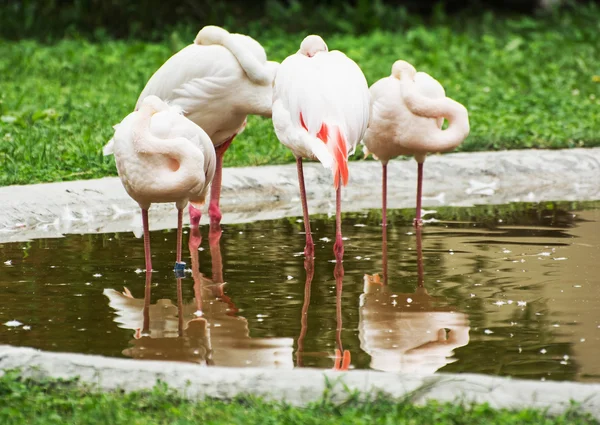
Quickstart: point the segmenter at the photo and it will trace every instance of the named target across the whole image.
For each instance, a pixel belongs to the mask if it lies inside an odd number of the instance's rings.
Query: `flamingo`
[[[180,270],[183,266],[181,254],[183,208],[189,203],[199,209],[204,204],[208,187],[215,173],[215,151],[209,136],[198,126],[183,116],[179,107],[168,104],[155,96],[148,96],[142,101],[138,110],[129,114],[121,123],[115,126],[115,133],[111,142],[119,176],[127,192],[140,206],[142,214],[146,271],[152,271],[148,218],[148,211],[152,203],[160,203],[175,202],[178,212],[177,245],[175,270]]]
[[[444,89],[438,81],[424,72],[419,72],[408,62],[400,60],[393,63],[391,76],[382,78],[371,86],[371,120],[363,141],[366,155],[371,153],[382,162],[382,199],[383,231],[385,235],[387,223],[387,164],[390,159],[399,155],[414,155],[418,165],[417,200],[415,226],[422,226],[421,209],[423,166],[427,153],[450,151],[457,147],[469,134],[468,112],[464,106],[446,96]],[[450,122],[447,129],[441,130],[445,118]]]
[[[343,255],[343,244],[341,232],[341,186],[348,183],[348,155],[353,153],[359,141],[363,138],[369,121],[369,93],[367,81],[358,65],[340,51],[329,51],[326,43],[319,35],[309,35],[302,42],[298,52],[286,58],[281,64],[277,72],[274,85],[272,120],[277,137],[286,146],[291,149],[296,159],[306,237],[305,256],[314,256],[314,244],[311,233],[302,164],[302,158],[318,159],[324,167],[333,170],[333,184],[336,191],[336,237],[334,251],[340,259]]]
[[[216,170],[210,193],[209,214],[212,227],[218,226],[222,218],[219,204],[222,176],[223,157],[235,136],[243,131],[248,115],[254,114],[267,117],[271,117],[272,93],[272,84],[278,66],[278,62],[268,61],[264,48],[255,40],[248,36],[229,32],[217,26],[206,26],[200,30],[192,44],[185,47],[166,61],[152,76],[141,93],[137,102],[136,111],[147,95],[155,95],[173,105],[181,107],[186,117],[198,125],[208,134],[216,149]],[[200,213],[190,204],[190,220],[192,224],[199,224]],[[109,143],[104,150],[105,155],[110,154],[112,149]]]

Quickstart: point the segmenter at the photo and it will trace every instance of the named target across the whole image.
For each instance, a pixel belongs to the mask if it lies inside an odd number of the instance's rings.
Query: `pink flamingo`
[[[279,63],[268,61],[263,47],[249,36],[231,33],[222,28],[214,26],[206,26],[200,30],[192,44],[187,46],[167,60],[152,76],[141,93],[135,109],[139,108],[144,98],[149,95],[155,95],[173,105],[181,107],[186,117],[198,125],[208,134],[216,149],[216,172],[211,188],[209,211],[211,227],[218,226],[221,220],[221,212],[219,207],[222,173],[223,157],[235,136],[244,129],[248,115],[254,114],[267,117],[271,117],[272,93],[272,83]],[[190,222],[198,225],[201,213],[190,206]],[[107,145],[104,150],[105,154],[111,154],[111,146]]]
[[[182,228],[183,208],[189,203],[199,209],[204,204],[208,187],[215,173],[215,152],[211,140],[201,128],[182,115],[179,107],[169,105],[155,96],[148,96],[141,103],[138,110],[130,114],[119,124],[115,126],[115,133],[111,143],[119,176],[127,192],[139,205],[142,210],[146,271],[152,271],[148,218],[148,210],[152,203],[160,203],[175,202],[178,212],[177,249],[176,269],[181,267],[182,246]]]
[[[318,159],[324,167],[332,170],[334,178],[333,184],[336,191],[336,239],[334,250],[337,257],[343,256],[343,245],[341,231],[341,186],[348,183],[348,155],[353,153],[358,142],[362,139],[367,127],[369,118],[369,96],[368,85],[364,76],[357,64],[340,51],[330,51],[321,36],[311,35],[303,40],[298,52],[288,57],[281,63],[275,79],[273,101],[273,124],[279,140],[293,152],[296,158],[306,237],[305,256],[314,256],[314,245],[311,234],[302,163],[302,158]]]
[[[399,60],[393,64],[391,76],[382,78],[371,86],[371,120],[363,141],[366,147],[365,154],[371,153],[382,162],[383,182],[383,209],[382,207],[384,234],[387,224],[387,164],[390,159],[399,155],[414,155],[418,165],[417,200],[415,226],[421,226],[421,206],[423,166],[427,153],[450,151],[457,147],[469,134],[468,112],[463,105],[445,96],[445,90],[439,82],[424,72],[417,72],[415,68],[407,62]],[[450,122],[447,129],[441,130],[445,118]]]

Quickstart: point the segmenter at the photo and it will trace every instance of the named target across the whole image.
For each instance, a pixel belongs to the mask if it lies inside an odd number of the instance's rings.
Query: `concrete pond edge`
[[[600,148],[579,148],[564,150],[518,150],[494,152],[458,153],[429,156],[426,161],[423,200],[423,208],[434,209],[439,206],[465,206],[547,201],[587,201],[600,200]],[[0,243],[22,241],[40,238],[62,237],[67,234],[106,233],[133,231],[141,235],[141,220],[138,205],[127,195],[118,177],[18,186],[0,187]],[[221,203],[224,224],[302,216],[295,163],[286,165],[231,168],[224,169]],[[381,208],[381,164],[377,161],[354,161],[349,165],[350,183],[343,189],[343,212],[355,212]],[[415,208],[416,164],[413,160],[393,160],[388,164],[388,208]],[[305,176],[310,213],[334,214],[335,205],[331,173],[318,163],[305,163]],[[150,211],[150,230],[175,228],[176,212],[173,204],[154,204]],[[208,223],[205,214],[201,223]]]
[[[78,378],[81,384],[88,384],[99,391],[122,390],[127,392],[153,388],[159,380],[189,399],[213,398],[227,400],[239,395],[249,394],[262,397],[267,400],[282,401],[299,406],[321,400],[327,389],[328,398],[335,402],[343,402],[358,393],[364,396],[384,393],[396,399],[404,399],[420,405],[433,399],[441,402],[488,403],[491,407],[515,410],[530,408],[541,409],[551,414],[559,414],[575,408],[600,420],[600,384],[549,381],[543,382],[473,374],[446,374],[420,375],[389,373],[366,370],[355,370],[346,372],[312,369],[279,369],[207,367],[195,364],[166,361],[151,361],[115,358],[92,355],[46,352],[31,348],[0,345],[0,374],[13,370],[19,370],[22,376],[38,380],[49,378],[71,379]]]

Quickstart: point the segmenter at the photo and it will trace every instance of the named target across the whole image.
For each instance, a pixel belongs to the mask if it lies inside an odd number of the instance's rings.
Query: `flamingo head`
[[[308,57],[312,57],[316,54],[320,52],[327,52],[328,48],[324,40],[320,36],[316,35],[309,35],[301,42],[299,53],[304,55]]]
[[[400,80],[404,79],[408,79],[413,80],[416,74],[416,69],[411,64],[407,62],[402,60],[398,60],[393,64],[392,69],[392,76]]]
[[[140,109],[144,108],[154,114],[158,112],[169,110],[169,107],[166,102],[163,101],[158,97],[154,95],[151,95],[144,98],[141,104]]]

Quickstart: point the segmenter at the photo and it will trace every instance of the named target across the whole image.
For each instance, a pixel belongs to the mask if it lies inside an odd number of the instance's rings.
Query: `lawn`
[[[458,20],[447,18],[428,24],[418,21],[399,32],[376,31],[357,36],[340,33],[326,37],[330,48],[343,50],[361,66],[370,84],[389,74],[392,62],[400,58],[433,75],[445,86],[447,95],[466,105],[470,114],[471,134],[459,149],[464,151],[527,148],[558,148],[600,145],[600,47],[598,41],[600,8],[594,5],[537,18],[527,17],[502,18],[491,15]],[[49,44],[28,40],[0,42],[0,185],[93,178],[116,174],[114,160],[101,154],[102,145],[112,136],[112,126],[131,111],[145,82],[167,58],[194,38],[197,28],[165,34],[164,42],[108,39],[92,42],[83,38],[62,40]],[[276,140],[270,120],[251,118],[245,132],[236,139],[225,159],[225,166],[238,166],[285,163],[293,160],[291,153]],[[303,35],[264,31],[254,36],[265,46],[270,59],[281,60],[297,50]],[[354,159],[363,158],[358,151]]]
[[[153,390],[125,394],[118,392],[101,393],[89,390],[73,381],[49,380],[35,383],[21,378],[16,373],[9,373],[0,378],[0,423],[7,425],[25,424],[29,425],[102,424],[120,425],[171,424],[238,424],[242,425],[295,424],[309,425],[330,424],[399,424],[435,424],[439,425],[470,424],[537,424],[545,425],[556,424],[599,424],[588,416],[577,412],[576,406],[569,412],[556,416],[550,416],[544,412],[532,409],[517,411],[491,409],[488,405],[467,405],[429,402],[426,406],[416,406],[407,401],[395,401],[383,396],[374,396],[368,401],[360,401],[357,396],[342,404],[336,404],[324,397],[322,401],[300,408],[281,403],[268,402],[252,397],[242,397],[227,401],[210,400],[190,401],[183,398],[176,392],[159,383]]]

